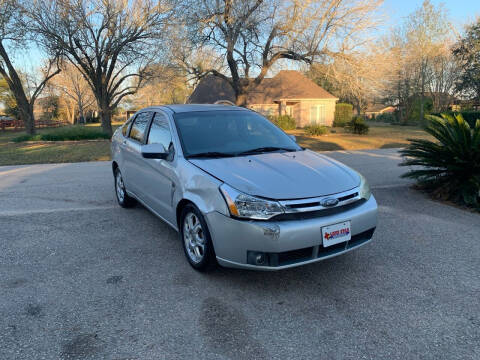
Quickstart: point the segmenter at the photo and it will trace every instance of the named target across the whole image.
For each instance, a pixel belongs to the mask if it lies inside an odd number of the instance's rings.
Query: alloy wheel
[[[206,240],[204,231],[201,223],[197,216],[193,212],[189,212],[184,218],[183,229],[183,238],[185,245],[186,250],[189,257],[194,263],[200,263],[203,259],[205,255],[205,250]]]
[[[117,171],[116,176],[116,180],[115,178],[116,183],[114,184],[116,184],[115,189],[116,187],[116,193],[118,200],[120,203],[124,202],[125,198],[125,188],[124,184],[120,171]]]

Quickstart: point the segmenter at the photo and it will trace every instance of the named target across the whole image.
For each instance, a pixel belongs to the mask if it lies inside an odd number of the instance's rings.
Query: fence
[[[21,120],[9,119],[0,119],[0,128],[2,131],[6,131],[6,128],[14,128],[12,129],[16,131],[19,130],[23,130],[25,127],[24,122]],[[56,127],[67,125],[67,122],[51,120],[36,120],[35,123],[35,128]]]

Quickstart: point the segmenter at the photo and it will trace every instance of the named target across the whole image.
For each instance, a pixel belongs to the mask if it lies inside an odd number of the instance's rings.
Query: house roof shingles
[[[272,78],[265,78],[259,86],[248,94],[247,104],[271,104],[282,99],[284,100],[293,99],[338,99],[299,72],[292,70],[283,70]],[[200,82],[188,100],[188,103],[213,103],[219,100],[224,100],[235,101],[234,92],[229,83],[223,79],[210,74]]]
[[[367,107],[366,112],[380,112],[389,108],[393,108],[394,107],[390,105],[378,104],[369,104]]]

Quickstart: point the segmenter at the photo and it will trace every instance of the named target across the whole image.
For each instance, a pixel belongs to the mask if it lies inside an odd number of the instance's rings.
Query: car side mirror
[[[165,149],[163,145],[161,144],[148,144],[142,146],[141,149],[142,156],[145,158],[152,159],[165,159],[169,156],[169,151]]]
[[[289,135],[290,138],[295,142],[296,142],[296,136],[294,135]]]

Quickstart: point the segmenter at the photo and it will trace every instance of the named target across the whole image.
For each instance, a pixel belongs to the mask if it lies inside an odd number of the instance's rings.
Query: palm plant
[[[437,142],[421,139],[409,139],[410,145],[400,152],[405,160],[399,165],[404,166],[415,166],[401,177],[414,178],[422,188],[430,191],[438,198],[468,205],[480,210],[480,120],[477,121],[473,130],[460,114],[454,116],[442,114],[442,117],[429,116],[425,130],[437,140]]]

